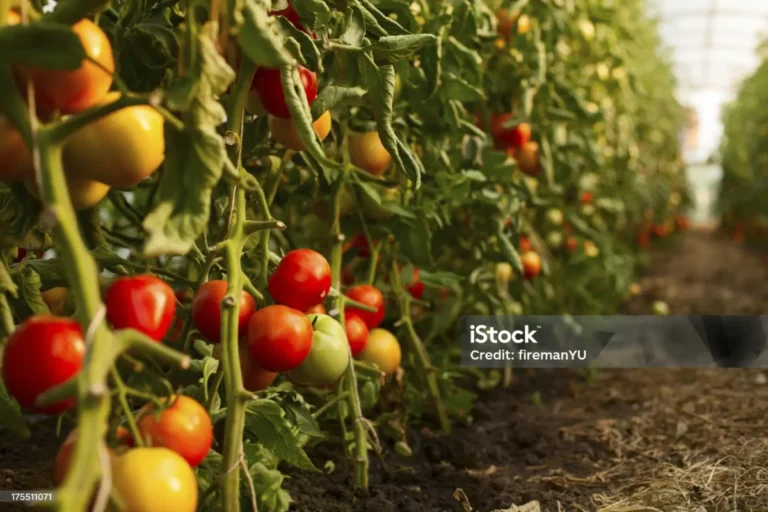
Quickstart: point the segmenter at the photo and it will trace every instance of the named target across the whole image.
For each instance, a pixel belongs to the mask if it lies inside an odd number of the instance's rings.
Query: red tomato
[[[34,83],[37,106],[45,110],[60,110],[64,113],[70,114],[85,110],[97,104],[108,92],[112,84],[112,76],[115,66],[112,48],[107,36],[95,23],[86,18],[72,25],[72,29],[79,38],[88,59],[84,59],[79,68],[72,70],[61,70],[38,68],[27,68],[23,70],[26,77]]]
[[[168,284],[154,276],[147,274],[137,276],[118,278],[112,283],[106,294],[105,300],[108,321],[117,329],[133,328],[145,334],[156,341],[161,341],[167,332],[174,318],[176,307],[176,298],[173,290]]]
[[[241,346],[239,350],[239,356],[244,388],[249,391],[254,392],[260,391],[267,388],[277,378],[278,372],[269,372],[259,367],[252,358],[246,346]]]
[[[639,231],[637,238],[638,244],[641,248],[646,249],[649,247],[650,243],[650,236],[648,232],[644,230],[640,232]]]
[[[343,248],[343,252],[346,252],[351,249],[356,249],[358,255],[362,258],[369,258],[371,253],[367,238],[362,233],[358,233],[348,242],[347,242]],[[378,246],[378,240],[373,242],[374,247]]]
[[[531,250],[531,244],[530,240],[527,235],[522,235],[520,236],[520,240],[519,247],[521,252],[527,252]]]
[[[289,371],[299,366],[307,356],[312,346],[313,336],[313,327],[311,322],[303,312],[283,305],[272,305],[257,311],[252,317],[249,323],[246,338],[249,352],[253,360],[259,367],[272,372],[280,372]]]
[[[578,242],[575,237],[569,235],[566,239],[566,247],[569,253],[574,253],[578,247]]]
[[[541,270],[541,258],[535,251],[529,251],[524,253],[521,257],[521,261],[523,266],[524,274],[524,278],[529,279],[538,276]]]
[[[23,408],[42,413],[57,414],[72,408],[76,402],[74,398],[67,399],[46,407],[36,407],[35,403],[39,395],[49,389],[63,383],[76,375],[82,367],[86,348],[82,331],[78,323],[72,320],[48,315],[36,315],[28,319],[18,326],[7,342],[3,356],[2,377],[9,394],[15,398]]]
[[[13,263],[19,263],[25,259],[28,253],[28,251],[24,248],[19,248],[17,249],[17,253],[15,257],[13,259]]]
[[[312,307],[306,310],[306,314],[327,314],[326,308],[321,304]]]
[[[331,283],[331,268],[325,257],[315,251],[308,249],[299,249],[290,252],[283,257],[269,280],[268,287],[271,294],[276,303],[284,305],[303,311],[322,303],[330,291]]]
[[[591,192],[585,191],[580,195],[580,199],[581,203],[585,204],[589,204],[593,201],[593,196]]]
[[[282,85],[280,74],[280,69],[274,69],[259,67],[256,72],[250,90],[257,89],[263,106],[269,114],[275,117],[284,118],[290,118],[290,113],[286,101]],[[311,106],[317,95],[317,78],[315,73],[301,66],[298,66],[300,77],[308,103]]]
[[[492,116],[491,123],[491,132],[494,138],[497,149],[516,149],[521,147],[531,140],[531,131],[530,126],[526,123],[521,123],[511,128],[505,128],[504,125],[513,117],[511,113],[505,113]]]
[[[345,331],[350,347],[353,356],[357,356],[365,347],[369,336],[369,329],[363,320],[358,315],[345,316]]]
[[[419,269],[414,266],[412,281],[406,285],[407,290],[408,290],[412,297],[418,300],[422,298],[424,291],[425,287],[424,283],[419,280]]]
[[[211,280],[202,285],[195,294],[192,300],[191,310],[193,325],[210,341],[216,343],[220,342],[221,330],[221,303],[227,293],[227,282],[223,280]],[[244,334],[249,320],[253,315],[256,308],[255,301],[251,295],[243,291],[241,296],[238,323],[238,332],[240,337]]]
[[[194,467],[200,464],[209,452],[213,441],[213,428],[211,419],[206,410],[199,402],[187,396],[180,395],[171,398],[172,404],[160,412],[155,411],[148,405],[141,410],[139,419],[137,424],[142,437],[155,447],[165,447],[176,452],[184,458],[190,466]]]
[[[345,310],[345,317],[348,315],[355,315],[361,318],[369,329],[373,329],[379,326],[384,318],[385,310],[385,303],[382,293],[375,287],[371,285],[359,285],[349,289],[346,293],[347,297],[363,304],[376,308],[376,312],[372,312],[366,311],[349,306]]]

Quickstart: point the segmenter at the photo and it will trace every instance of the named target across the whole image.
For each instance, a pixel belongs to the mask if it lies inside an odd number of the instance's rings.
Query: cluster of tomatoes
[[[164,160],[164,120],[161,114],[145,104],[124,107],[77,130],[64,141],[63,162],[71,201],[76,209],[90,208],[102,200],[112,187],[127,188],[134,186],[155,172]],[[115,66],[111,45],[105,33],[89,19],[83,19],[71,26],[84,48],[86,57],[76,70],[54,70],[20,66],[16,71],[19,83],[31,82],[34,86],[36,107],[43,118],[59,113],[69,115],[112,102],[121,97],[119,92],[110,92]],[[0,182],[22,182],[31,194],[39,199],[31,154],[21,135],[6,118],[0,118]],[[8,24],[18,24],[22,20],[14,10],[8,16]]]

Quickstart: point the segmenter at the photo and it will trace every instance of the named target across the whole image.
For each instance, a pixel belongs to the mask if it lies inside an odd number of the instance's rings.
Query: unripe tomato
[[[363,320],[358,315],[345,316],[345,332],[353,356],[357,356],[365,347],[369,334],[369,329]]]
[[[371,312],[359,309],[350,305],[345,308],[345,316],[350,315],[355,315],[361,318],[369,329],[373,329],[379,326],[383,320],[385,313],[385,304],[383,295],[379,289],[371,285],[359,285],[349,289],[345,295],[349,298],[365,305],[375,308],[377,312]]]
[[[111,44],[106,35],[95,23],[88,19],[83,19],[73,25],[72,29],[78,36],[88,58],[83,60],[80,67],[74,70],[58,70],[28,67],[23,69],[23,74],[33,82],[37,106],[47,111],[58,110],[65,114],[76,113],[97,105],[108,92],[112,84],[112,76],[115,66]]]
[[[413,276],[412,281],[405,286],[409,292],[414,299],[420,300],[423,295],[425,287],[424,283],[419,280],[419,272],[418,268],[414,267],[413,270]]]
[[[62,315],[68,296],[68,290],[64,287],[55,287],[50,289],[46,290],[41,293],[43,301],[44,301],[53,315]]]
[[[305,314],[327,314],[327,310],[326,309],[322,304],[318,304],[306,310]]]
[[[529,251],[524,253],[521,257],[521,261],[523,266],[524,276],[526,279],[530,279],[539,275],[541,270],[541,259],[537,252]]]
[[[588,240],[584,242],[584,251],[586,256],[591,258],[595,257],[599,255],[599,249],[592,240]]]
[[[493,116],[491,122],[491,132],[494,138],[497,149],[501,149],[520,148],[531,140],[531,127],[526,123],[521,123],[516,126],[509,128],[505,128],[505,124],[513,117],[511,113],[498,114]]]
[[[246,337],[248,350],[254,362],[260,367],[268,371],[275,372],[289,371],[299,366],[304,360],[311,350],[313,338],[313,328],[310,320],[303,312],[283,305],[272,305],[257,311],[252,317],[249,323]]]
[[[46,407],[36,407],[35,403],[40,394],[74,377],[82,367],[86,348],[82,331],[78,323],[72,320],[48,315],[35,315],[20,324],[9,338],[5,347],[1,371],[3,380],[9,394],[15,398],[23,408],[42,413],[56,414],[66,411],[75,405],[75,398],[66,399]]]
[[[198,489],[195,473],[182,457],[172,450],[160,447],[149,447],[145,448],[135,448],[116,458],[112,467],[112,479],[114,488],[119,498],[124,510],[134,512],[196,512],[198,503]]]
[[[193,325],[210,341],[216,343],[220,342],[221,330],[221,303],[227,292],[227,282],[222,280],[211,280],[202,285],[197,291],[192,299],[191,310]],[[256,309],[255,299],[244,290],[241,295],[238,320],[238,335],[242,336],[245,332],[249,321]]]
[[[377,203],[366,194],[361,194],[361,207],[366,218],[379,221],[388,220],[395,216],[394,212],[382,205]],[[401,190],[397,187],[380,187],[374,186],[379,194],[382,203],[393,202],[399,202],[401,198]]]
[[[97,205],[106,196],[110,189],[109,186],[100,182],[82,178],[73,174],[67,174],[66,179],[69,196],[74,210],[82,210],[91,208]],[[34,177],[23,182],[27,191],[37,200],[42,202]]]
[[[240,346],[239,351],[239,356],[243,382],[243,386],[247,391],[256,392],[265,389],[274,382],[278,374],[277,372],[269,372],[259,367],[252,358],[246,346]]]
[[[501,262],[496,264],[495,271],[496,280],[501,283],[504,284],[508,283],[513,277],[513,269],[510,264],[505,262]]]
[[[287,148],[296,151],[305,151],[306,147],[300,137],[294,123],[291,118],[282,118],[270,116],[268,122],[269,128],[275,140]],[[313,129],[321,141],[325,139],[331,131],[332,119],[330,111],[326,111],[316,120],[312,124]]]
[[[338,321],[327,315],[307,315],[313,327],[313,338],[310,351],[301,364],[289,373],[291,380],[300,385],[319,387],[329,386],[334,383],[343,375],[349,364],[349,353],[348,342],[345,330]]]
[[[183,457],[190,466],[195,467],[201,463],[208,453],[213,441],[213,428],[211,419],[204,407],[194,399],[184,395],[179,395],[170,399],[172,404],[160,412],[153,411],[150,405],[145,406],[140,412],[140,416],[137,425],[141,436],[148,441],[151,446],[162,446],[174,451]]]
[[[106,294],[105,303],[107,310],[107,319],[115,329],[122,329],[133,328],[145,334],[156,341],[161,341],[167,332],[173,320],[176,309],[176,298],[173,290],[168,284],[152,275],[146,274],[137,276],[117,278],[111,285]]]
[[[560,210],[555,208],[551,208],[547,210],[546,215],[547,222],[554,226],[559,226],[563,224],[564,219],[563,212]]]
[[[560,248],[563,243],[563,236],[561,232],[557,231],[552,231],[547,234],[546,239],[547,244],[550,248],[555,249]]]
[[[389,167],[392,161],[392,157],[384,146],[377,131],[362,133],[353,133],[349,135],[348,145],[350,160],[352,164],[376,176],[383,174]]]
[[[0,181],[5,182],[18,182],[27,179],[34,179],[34,168],[31,153],[27,147],[21,134],[10,121],[0,113]]]
[[[528,15],[522,14],[519,19],[517,26],[517,33],[520,35],[524,35],[530,31],[530,19]]]
[[[133,187],[155,172],[163,162],[165,153],[164,132],[164,121],[163,116],[148,105],[137,105],[123,108],[84,126],[66,139],[63,150],[63,162],[68,173],[107,184],[112,187],[123,188]],[[116,101],[121,95],[118,91],[106,95],[99,103],[106,104]]]
[[[304,312],[311,307],[322,303],[329,293],[331,285],[331,267],[324,256],[313,250],[304,248],[291,251],[283,257],[270,278],[268,284],[270,293],[275,302]]]
[[[387,375],[393,374],[400,365],[402,356],[400,346],[394,335],[388,331],[380,328],[370,330],[370,334],[366,346],[359,356],[360,360],[377,366],[381,371]]]
[[[533,141],[529,141],[520,148],[517,153],[516,158],[518,166],[523,173],[529,176],[535,176],[540,172],[539,151],[538,143]]]
[[[252,84],[252,89],[256,89],[259,93],[262,104],[269,114],[275,117],[284,118],[290,118],[290,113],[286,101],[282,85],[280,73],[280,69],[259,67],[254,76],[254,80]],[[298,70],[302,85],[310,107],[317,95],[317,78],[315,73],[299,65]]]

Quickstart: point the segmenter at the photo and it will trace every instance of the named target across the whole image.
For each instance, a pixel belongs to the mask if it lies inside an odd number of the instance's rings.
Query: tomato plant
[[[252,317],[248,326],[246,339],[249,352],[253,360],[259,367],[272,372],[282,372],[292,370],[300,365],[310,352],[313,344],[313,329],[311,321],[303,312],[283,305],[274,305],[259,310]]]
[[[80,326],[75,322],[69,319],[45,315],[39,315],[30,318],[17,327],[6,343],[3,355],[2,378],[8,391],[19,403],[23,407],[34,411],[52,414],[60,413],[69,409],[74,405],[74,399],[63,400],[45,407],[36,406],[36,400],[40,394],[76,375],[81,369],[85,353],[85,344]]]
[[[213,342],[219,342],[221,333],[221,305],[227,293],[227,282],[222,280],[213,280],[205,283],[196,291],[191,303],[191,314],[194,325],[207,339]],[[247,292],[241,292],[240,297],[238,323],[238,334],[243,335],[250,319],[253,315],[256,308],[255,300]]]
[[[269,280],[269,290],[274,300],[278,303],[303,311],[322,303],[330,290],[331,282],[331,268],[327,260],[318,252],[308,249],[297,249],[286,254],[282,259]]]
[[[150,407],[146,407],[139,413],[138,428],[142,437],[149,442],[151,446],[162,446],[172,450],[182,456],[190,466],[195,467],[200,464],[210,450],[213,440],[213,429],[211,420],[205,408],[194,399],[184,395],[171,397],[168,401],[170,403],[159,412],[155,412]]]
[[[107,318],[115,329],[123,329],[130,328],[137,329],[156,341],[161,341],[171,325],[176,311],[176,299],[174,291],[168,284],[152,275],[139,275],[134,277],[118,278],[110,286],[105,297],[105,303],[107,310]]]

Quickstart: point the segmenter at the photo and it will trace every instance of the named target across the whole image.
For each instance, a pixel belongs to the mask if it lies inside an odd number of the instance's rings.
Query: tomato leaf
[[[376,23],[386,34],[381,35],[405,35],[410,33],[400,25],[378,9],[373,3],[368,0],[359,0],[359,5],[372,16]],[[365,21],[369,24],[368,20]]]
[[[362,46],[365,37],[366,31],[365,21],[363,13],[359,6],[354,5],[347,7],[346,18],[346,23],[344,32],[340,35],[340,42],[347,45],[359,47]]]
[[[66,70],[72,70],[78,68],[87,55],[78,36],[68,25],[52,23],[44,21],[38,21],[27,25],[20,25],[7,26],[0,29],[0,62],[51,69]]]
[[[258,510],[266,512],[287,512],[293,502],[288,492],[283,489],[282,486],[285,477],[278,469],[270,469],[260,462],[258,462],[249,466],[249,473],[254,484],[254,489],[257,500]],[[245,502],[249,502],[250,498],[250,492],[249,495]]]
[[[367,91],[361,87],[350,87],[334,85],[328,85],[317,96],[311,107],[312,118],[317,119],[325,112],[333,108],[346,103],[361,103],[361,99],[366,95]]]
[[[254,0],[243,0],[244,7],[241,13],[244,21],[238,33],[238,41],[245,55],[255,64],[268,68],[277,68],[292,64],[294,59],[284,46],[282,40],[282,35],[275,30],[270,18],[262,5]]]
[[[430,268],[433,264],[431,249],[431,240],[432,234],[425,220],[421,219],[413,221],[400,217],[398,222],[392,230],[401,246],[404,255],[415,265],[419,267]]]
[[[14,281],[18,289],[18,293],[17,297],[12,299],[13,308],[19,318],[25,318],[37,314],[49,314],[50,310],[44,301],[41,294],[41,287],[42,287],[40,275],[30,265],[25,265],[21,272],[13,275]]]
[[[323,0],[291,0],[290,6],[299,14],[301,19],[307,23],[310,27],[314,27],[318,25],[324,25],[328,23],[331,17],[330,7]]]
[[[25,423],[18,403],[10,397],[1,379],[0,381],[0,425],[13,434],[23,439],[27,439],[31,436],[31,432],[29,428]]]
[[[399,36],[386,36],[381,38],[370,47],[376,62],[393,63],[409,57],[423,47],[435,43],[437,39],[433,34],[410,34]]]
[[[260,399],[249,403],[246,409],[246,428],[281,459],[296,467],[307,470],[318,471],[315,467],[301,446],[299,441],[290,426],[283,411],[277,403],[271,400]]]
[[[323,68],[319,51],[311,37],[306,33],[298,29],[289,21],[285,17],[281,16],[279,18],[282,30],[286,32],[293,40],[286,41],[286,47],[296,59],[300,61],[304,66],[311,70],[319,73],[323,71]]]
[[[0,294],[7,294],[14,298],[18,297],[18,286],[14,282],[5,265],[0,264]]]

